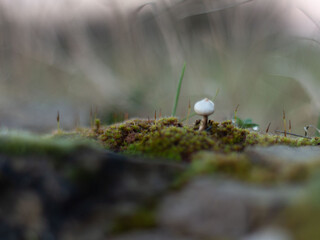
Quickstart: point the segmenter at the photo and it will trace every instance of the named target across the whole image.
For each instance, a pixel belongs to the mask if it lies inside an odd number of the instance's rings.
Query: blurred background
[[[72,129],[78,118],[82,126],[89,125],[90,108],[98,108],[98,115],[104,123],[121,120],[126,113],[131,117],[153,117],[155,110],[163,116],[171,114],[179,78],[184,61],[187,66],[182,86],[177,115],[182,118],[187,115],[189,99],[192,104],[205,97],[213,98],[218,88],[219,94],[216,100],[216,111],[212,118],[219,121],[232,118],[234,110],[239,103],[238,114],[239,118],[251,118],[264,130],[271,121],[271,130],[282,129],[282,112],[285,108],[287,119],[292,121],[292,132],[302,134],[304,125],[310,124],[317,125],[320,112],[320,31],[320,3],[316,0],[161,0],[154,1],[142,0],[22,0],[18,1],[0,0],[0,127],[21,128],[37,131],[49,131],[55,128],[57,110],[61,111],[61,128]]]

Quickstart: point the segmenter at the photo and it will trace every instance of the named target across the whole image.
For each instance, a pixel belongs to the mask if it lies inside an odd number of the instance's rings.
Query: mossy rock
[[[175,182],[175,186],[178,186],[188,181],[196,176],[203,175],[222,176],[231,178],[256,184],[264,184],[264,185],[302,182],[309,178],[318,167],[319,164],[314,163],[306,164],[296,164],[286,165],[276,164],[262,165],[253,161],[246,153],[234,153],[228,154],[216,153],[208,151],[202,151],[193,155],[191,163],[189,167],[185,173],[181,175],[179,179]]]
[[[225,152],[234,151],[239,151],[243,149],[246,137],[248,131],[242,129],[234,128],[230,121],[219,124],[210,120],[208,131],[196,131],[193,126],[184,126],[179,122],[177,118],[164,118],[159,120],[155,121],[137,119],[128,121],[121,124],[114,125],[107,127],[104,133],[99,136],[100,140],[104,142],[106,148],[117,151],[133,154],[143,154],[149,156],[166,158],[178,160],[190,160],[192,154],[201,150],[212,150]]]
[[[106,148],[116,152],[121,152],[129,154],[142,154],[148,156],[179,160],[190,161],[194,153],[205,150],[223,153],[241,152],[248,146],[258,145],[262,146],[281,145],[297,146],[314,145],[320,144],[320,138],[306,139],[308,138],[293,138],[276,135],[261,134],[234,126],[231,121],[225,121],[220,123],[210,120],[206,131],[198,131],[199,120],[192,126],[183,125],[177,118],[172,117],[168,118],[163,118],[156,120],[133,119],[119,124],[115,124],[104,128],[96,135]]]
[[[261,134],[234,126],[231,121],[217,122],[210,120],[206,131],[198,131],[199,120],[192,126],[183,125],[177,118],[170,117],[156,120],[134,119],[109,126],[102,126],[98,129],[83,128],[73,132],[63,132],[55,135],[39,136],[28,134],[7,134],[0,137],[0,153],[7,155],[43,154],[50,155],[63,160],[65,155],[74,152],[82,146],[103,147],[119,153],[152,157],[191,163],[187,172],[183,177],[185,180],[195,175],[208,174],[220,174],[242,180],[258,183],[297,182],[305,181],[320,164],[295,164],[288,166],[273,164],[262,165],[253,161],[251,156],[244,151],[248,146],[261,146],[284,145],[291,146],[316,145],[320,142],[319,138],[308,139],[304,138],[293,138],[276,135]],[[71,176],[75,178],[81,178],[86,174],[82,172],[75,174],[71,172]]]

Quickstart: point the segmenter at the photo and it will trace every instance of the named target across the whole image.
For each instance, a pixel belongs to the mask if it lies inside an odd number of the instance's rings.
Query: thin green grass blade
[[[214,97],[212,100],[214,102],[216,99],[219,93],[220,89],[221,88],[218,88]]]
[[[180,93],[182,82],[184,76],[186,65],[186,63],[184,63],[184,65],[182,69],[181,75],[179,81],[177,90],[176,95],[175,102],[173,107],[172,116],[175,116],[176,115],[176,111],[179,99]]]

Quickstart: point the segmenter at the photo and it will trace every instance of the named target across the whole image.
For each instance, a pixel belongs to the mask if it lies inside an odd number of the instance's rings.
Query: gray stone
[[[107,238],[110,240],[196,240],[194,239],[189,237],[176,235],[171,233],[166,232],[159,230],[155,230],[153,231],[139,231],[130,233],[115,237]]]
[[[265,228],[246,236],[240,240],[292,240],[292,237],[285,231],[281,229],[275,228]]]
[[[278,187],[261,187],[229,180],[216,179],[208,177],[202,177],[194,180],[180,192],[174,193],[164,199],[159,208],[158,216],[159,224],[164,228],[184,234],[196,237],[218,237],[236,239],[243,236],[248,232],[270,223],[274,220],[278,213],[294,199],[303,192],[302,188],[286,186]]]
[[[111,231],[114,219],[126,212],[134,211],[140,206],[165,194],[178,174],[185,169],[184,165],[169,163],[152,159],[131,158],[97,149],[79,145],[73,150],[62,152],[58,155],[34,153],[19,155],[0,155],[0,192],[1,196],[0,203],[0,239],[62,239],[66,240],[81,239],[101,240]]]
[[[311,146],[293,147],[281,145],[276,146],[264,147],[259,146],[249,147],[244,151],[249,157],[252,161],[260,163],[284,163],[288,164],[293,163],[305,163],[317,161],[320,161],[320,146]]]

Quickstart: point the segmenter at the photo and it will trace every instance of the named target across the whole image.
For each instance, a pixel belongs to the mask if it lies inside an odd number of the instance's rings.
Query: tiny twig
[[[285,133],[292,136],[300,137],[302,138],[313,139],[310,137],[304,136],[296,134],[290,133]],[[282,131],[276,130],[274,131],[278,133],[283,133],[283,134],[286,132]]]

